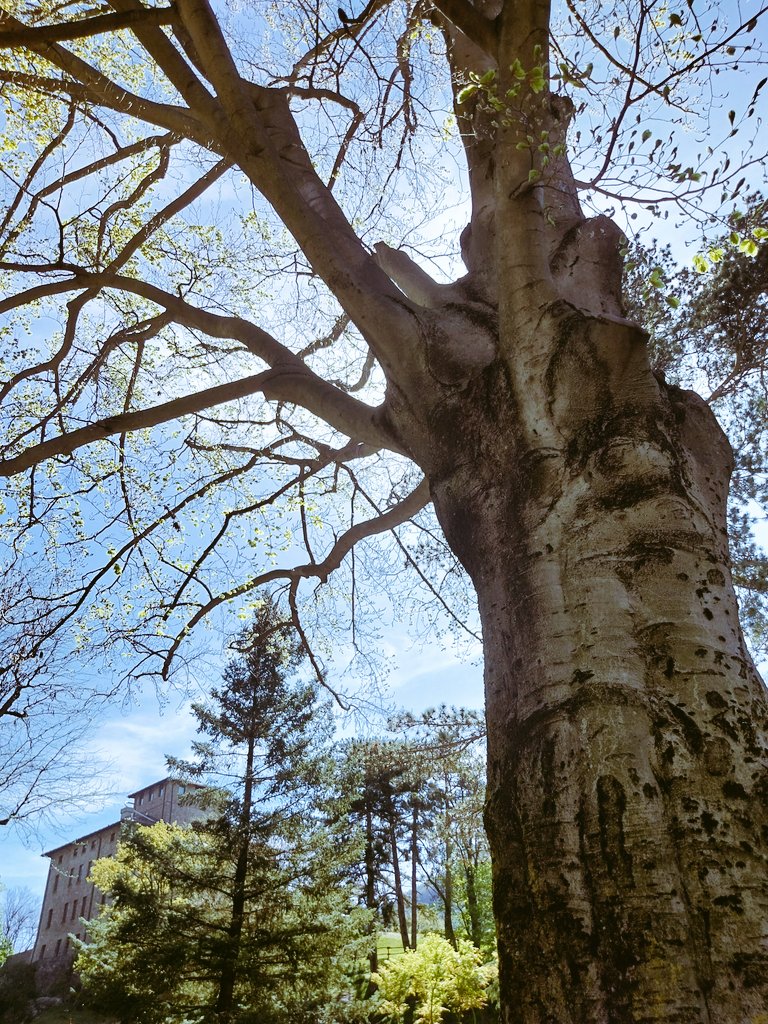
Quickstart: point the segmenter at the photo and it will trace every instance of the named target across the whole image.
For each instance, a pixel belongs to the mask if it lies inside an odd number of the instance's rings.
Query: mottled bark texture
[[[768,1004],[768,816],[768,782],[764,761],[765,690],[744,647],[728,565],[725,505],[732,456],[726,438],[700,398],[657,382],[648,365],[643,334],[634,326],[593,315],[563,301],[543,306],[535,323],[508,339],[508,353],[433,410],[425,463],[441,524],[476,586],[483,623],[489,739],[489,796],[487,822],[494,859],[495,908],[499,930],[505,1022],[754,1022]]]
[[[494,863],[494,897],[500,949],[503,1021],[530,1024],[637,1023],[761,1024],[768,1006],[768,777],[765,760],[766,691],[745,650],[729,568],[725,510],[732,455],[727,439],[702,399],[657,380],[649,365],[644,333],[621,316],[621,235],[608,219],[583,217],[565,159],[531,188],[520,156],[520,125],[484,127],[477,110],[461,108],[473,189],[473,219],[463,238],[468,277],[445,290],[443,308],[434,292],[421,319],[429,385],[398,384],[389,392],[393,420],[426,474],[444,533],[475,584],[483,625],[489,749],[489,794],[486,817]],[[562,138],[570,109],[560,100],[530,95],[526,115]],[[452,54],[456,69],[485,66],[457,34]],[[409,295],[405,267],[384,250],[380,262]],[[533,3],[529,36],[538,37]],[[514,6],[518,30],[525,8]],[[500,95],[506,85],[499,57]],[[498,28],[503,52],[504,12]]]

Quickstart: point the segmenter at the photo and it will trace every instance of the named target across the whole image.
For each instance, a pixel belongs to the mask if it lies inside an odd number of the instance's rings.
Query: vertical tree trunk
[[[418,883],[417,876],[418,854],[418,810],[415,802],[412,811],[411,838],[411,948],[417,949],[418,914]]]
[[[246,889],[251,847],[251,819],[253,804],[253,770],[255,751],[254,729],[248,739],[242,804],[237,833],[238,849],[231,892],[230,921],[220,972],[216,1008],[217,1019],[226,1024],[232,1019],[234,1004],[234,993],[244,922],[246,898]]]
[[[452,822],[448,797],[448,782],[446,777],[445,782],[445,802],[444,824],[445,846],[444,905],[444,931],[445,937],[453,947],[458,947],[453,926],[453,870],[452,866],[453,856]]]
[[[366,909],[372,912],[376,911],[377,906],[375,886],[376,876],[376,862],[374,845],[373,816],[370,800],[366,797],[365,824],[365,889]],[[368,934],[373,938],[369,954],[370,974],[376,973],[378,969],[378,960],[376,940],[376,925],[375,920],[372,916],[368,929]],[[372,994],[373,988],[367,994]]]
[[[480,948],[482,939],[482,933],[476,883],[476,867],[471,858],[471,854],[468,850],[468,855],[464,865],[465,882],[467,898],[467,914],[469,922],[470,938],[474,945]]]
[[[695,396],[657,383],[648,370],[641,337],[629,327],[566,312],[550,336],[543,316],[533,338],[520,331],[505,369],[487,375],[473,421],[464,413],[451,466],[433,477],[433,493],[446,536],[474,579],[483,625],[489,749],[487,825],[492,850],[505,1022],[736,1024],[759,1021],[768,1003],[768,862],[768,780],[765,764],[766,692],[744,647],[728,565],[725,504],[731,460],[729,445],[706,406]]]
[[[392,864],[394,893],[395,897],[398,922],[401,939],[404,949],[410,948],[410,944],[404,897],[397,844],[395,813],[392,808],[389,825],[390,852]]]

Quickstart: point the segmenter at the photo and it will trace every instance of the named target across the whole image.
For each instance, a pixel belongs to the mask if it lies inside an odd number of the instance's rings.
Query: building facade
[[[128,821],[148,826],[160,820],[176,824],[189,824],[204,814],[189,798],[189,794],[203,788],[166,777],[129,795],[130,803],[122,809],[120,820],[47,852],[50,864],[37,935],[31,958],[33,962],[66,960],[72,957],[70,935],[84,939],[87,922],[97,916],[107,897],[88,881],[93,861],[114,855],[119,841],[121,827]]]

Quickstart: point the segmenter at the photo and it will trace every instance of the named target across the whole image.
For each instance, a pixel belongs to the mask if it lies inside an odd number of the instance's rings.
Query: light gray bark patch
[[[599,776],[597,783],[598,815],[601,851],[609,874],[619,888],[633,887],[634,883],[632,872],[632,857],[626,848],[624,824],[624,817],[626,810],[626,793],[619,780],[609,775]]]

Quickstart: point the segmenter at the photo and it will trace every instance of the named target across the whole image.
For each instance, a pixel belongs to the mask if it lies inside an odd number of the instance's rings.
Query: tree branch
[[[122,13],[101,15],[76,21],[41,26],[5,29],[0,22],[0,48],[9,48],[20,46],[35,48],[40,45],[64,42],[128,28],[143,26],[158,26],[171,24],[175,16],[174,8],[138,8]]]

